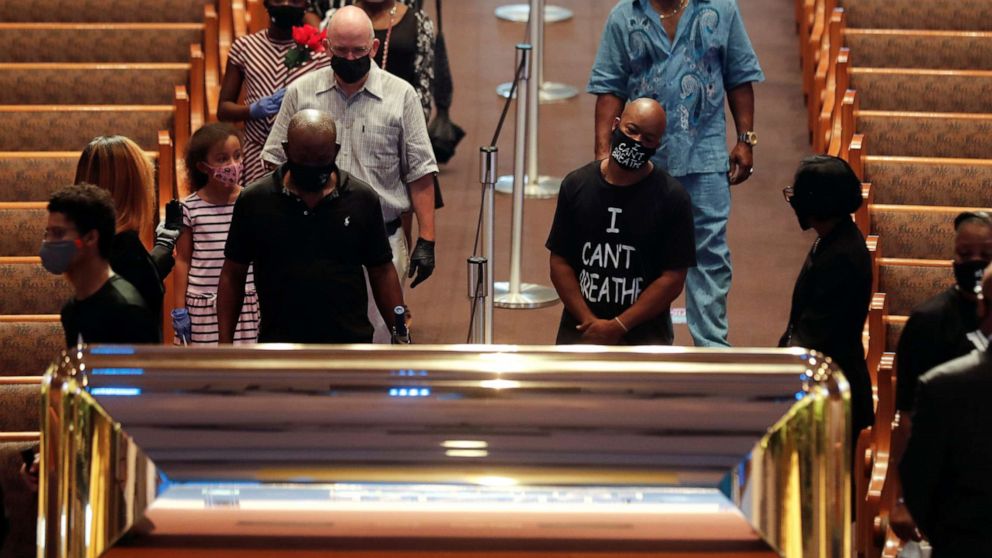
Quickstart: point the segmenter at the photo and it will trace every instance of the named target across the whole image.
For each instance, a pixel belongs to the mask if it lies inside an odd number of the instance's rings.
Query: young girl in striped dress
[[[216,123],[203,126],[192,135],[188,145],[185,162],[192,193],[183,200],[183,228],[176,245],[176,310],[172,311],[177,343],[216,345],[219,339],[216,306],[217,287],[224,260],[224,249],[228,234],[235,202],[242,189],[241,182],[243,171],[241,138],[237,130],[228,124]],[[259,315],[252,268],[248,270],[244,302],[234,337],[235,343],[253,343],[257,341]]]

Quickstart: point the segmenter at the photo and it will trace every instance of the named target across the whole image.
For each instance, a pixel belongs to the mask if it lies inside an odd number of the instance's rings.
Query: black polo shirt
[[[345,172],[338,170],[338,187],[311,209],[298,197],[283,187],[284,166],[246,187],[236,202],[225,250],[226,258],[245,265],[254,263],[254,276],[260,309],[259,342],[322,343],[367,343],[372,341],[373,329],[367,317],[367,290],[362,266],[374,267],[391,262],[392,256],[382,217],[379,199],[370,186]]]

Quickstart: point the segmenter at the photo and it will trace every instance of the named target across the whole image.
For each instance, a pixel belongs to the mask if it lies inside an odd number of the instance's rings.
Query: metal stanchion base
[[[544,104],[563,101],[576,97],[579,93],[578,89],[563,83],[551,82],[544,82],[539,89],[539,99],[540,103]],[[499,85],[496,89],[497,94],[504,99],[507,98],[512,87],[512,83],[507,82]],[[512,97],[516,99],[516,91]]]
[[[514,22],[523,23],[528,22],[530,9],[529,4],[512,4],[499,7],[494,11],[497,18]],[[553,23],[567,20],[573,18],[573,12],[567,8],[551,5],[545,5],[545,23]]]
[[[536,184],[526,184],[524,191],[524,197],[534,199],[547,199],[557,197],[560,187],[562,179],[560,178],[545,176],[539,176]],[[512,194],[514,177],[510,175],[498,177],[495,187],[496,192],[502,194]]]
[[[494,282],[494,306],[507,309],[534,309],[549,306],[558,302],[559,298],[554,288],[536,284],[520,283],[520,293],[513,294],[509,293],[509,282]]]

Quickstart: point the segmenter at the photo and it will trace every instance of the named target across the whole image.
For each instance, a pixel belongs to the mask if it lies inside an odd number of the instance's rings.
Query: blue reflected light
[[[805,396],[807,394],[803,391],[800,391],[795,394],[795,398],[798,402],[798,400],[802,400]]]
[[[118,376],[136,376],[143,375],[144,371],[142,368],[93,368],[90,372],[91,375]]]
[[[391,375],[405,377],[424,377],[428,376],[428,372],[425,370],[396,370],[391,372]]]
[[[131,355],[135,354],[135,348],[130,346],[112,346],[103,346],[93,347],[90,351],[91,354],[98,355]]]
[[[140,388],[128,387],[94,387],[89,389],[90,394],[94,396],[113,396],[132,397],[141,395],[142,391]]]
[[[429,388],[408,387],[395,387],[389,389],[388,394],[391,397],[427,397],[431,395],[431,392]]]

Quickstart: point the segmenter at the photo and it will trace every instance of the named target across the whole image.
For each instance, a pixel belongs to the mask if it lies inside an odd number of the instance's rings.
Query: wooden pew
[[[992,70],[992,50],[990,46],[992,32],[976,32],[882,29],[861,29],[849,27],[844,32],[845,45],[852,50],[852,64],[859,67],[892,68],[977,70]]]
[[[155,150],[157,143],[157,129],[171,128],[174,107],[170,105],[0,105],[0,129],[5,130],[0,136],[0,151],[79,151],[95,136],[116,134],[128,136],[146,150]]]
[[[883,292],[887,294],[888,313],[895,316],[908,316],[916,306],[953,285],[954,277],[950,260],[918,260],[882,257],[878,261],[878,281],[877,292]]]
[[[172,87],[175,83],[185,83],[190,69],[190,63],[0,63],[0,104],[7,105],[85,104],[106,105],[120,104],[127,105],[161,105],[171,103]]]
[[[856,115],[856,131],[871,138],[871,155],[894,156],[987,159],[992,153],[992,114],[918,112],[904,111],[877,111],[859,110]]]
[[[992,113],[992,71],[982,70],[909,69],[856,67],[850,67],[849,86],[858,90],[861,98],[861,108],[865,110],[934,112],[945,113]],[[992,49],[992,41],[988,46]]]
[[[988,204],[990,199],[990,185],[992,181],[992,159],[962,159],[927,157],[871,156],[864,158],[866,179],[873,184],[874,203],[890,205],[911,205],[977,207]]]
[[[145,0],[88,0],[84,3],[73,0],[32,0],[28,2],[0,2],[0,21],[13,23],[64,22],[93,23],[106,23],[110,22],[123,23],[149,22],[162,23],[201,22],[202,4],[213,0],[156,0],[152,2]]]
[[[927,12],[926,17],[921,17],[919,0],[847,0],[842,3],[849,13],[850,26],[861,28],[875,28],[974,31],[992,31],[992,5],[984,0],[956,0],[933,5],[940,8]]]
[[[42,375],[59,351],[65,348],[65,339],[59,316],[59,314],[23,314],[19,315],[7,314],[0,315],[0,374],[5,376]],[[59,294],[49,293],[50,298],[57,299]]]
[[[991,211],[987,208],[917,206],[872,204],[869,208],[872,233],[880,235],[885,242],[887,256],[895,258],[926,259],[935,260],[949,259],[953,255],[954,219],[961,212],[979,210]]]
[[[36,256],[40,245],[47,220],[46,204],[42,202],[0,202],[0,257],[19,256]]]
[[[18,152],[0,152],[0,200],[8,202],[46,201],[51,193],[58,187],[72,183],[79,155],[78,151],[48,152]]]
[[[40,411],[41,405],[40,396],[41,376],[0,376],[0,432],[19,432],[36,431],[40,429]],[[58,353],[53,353],[50,358],[54,360]]]
[[[71,295],[71,289],[65,278],[50,273],[43,268],[37,255],[18,257],[0,257],[0,292],[5,293],[0,299],[0,315],[51,315],[58,314],[63,304]]]
[[[200,41],[204,25],[200,23],[0,23],[0,62],[119,62],[164,62],[182,63],[188,59],[188,44]]]

